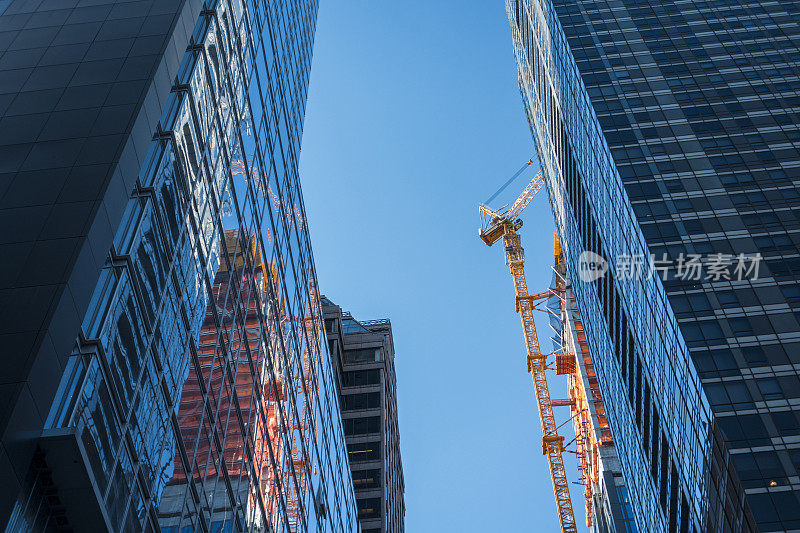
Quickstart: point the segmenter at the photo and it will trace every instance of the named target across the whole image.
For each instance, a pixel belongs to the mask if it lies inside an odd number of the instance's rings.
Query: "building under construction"
[[[585,522],[590,531],[600,533],[615,532],[623,533],[637,531],[608,421],[602,396],[584,331],[583,321],[577,307],[558,238],[554,240],[554,272],[547,307],[553,332],[555,368],[557,374],[566,376],[569,395],[567,399],[553,400],[554,406],[569,407],[569,417],[575,437],[570,443],[578,461],[578,475],[574,483],[582,484],[585,501]]]
[[[523,223],[519,217],[544,185],[542,173],[537,173],[510,208],[496,211],[486,206],[534,162],[530,160],[488,200],[479,207],[483,220],[479,233],[481,240],[489,246],[501,241],[516,293],[516,310],[520,314],[527,353],[527,367],[532,376],[542,432],[542,451],[547,459],[551,475],[557,512],[562,533],[576,533],[577,526],[564,453],[575,453],[578,465],[577,481],[572,482],[584,487],[586,526],[595,533],[629,533],[637,530],[615,448],[603,400],[574,293],[558,237],[554,236],[553,280],[548,291],[528,293],[525,269],[525,255],[520,233]],[[542,352],[534,315],[537,310],[549,314],[553,335],[554,350],[550,353]],[[568,398],[552,400],[547,374],[554,370],[557,375],[566,376]],[[570,421],[575,436],[568,441],[559,431]],[[558,423],[556,408],[569,407],[569,415],[563,423]]]

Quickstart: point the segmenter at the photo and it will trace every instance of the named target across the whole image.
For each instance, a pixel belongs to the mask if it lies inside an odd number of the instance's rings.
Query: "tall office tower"
[[[0,3],[0,236],[3,360],[0,411],[0,527],[10,530],[136,531],[141,530],[222,531],[267,529],[352,531],[357,528],[355,505],[318,294],[297,170],[317,1],[169,0],[121,1],[10,0]]]
[[[797,91],[800,68],[800,3],[738,0],[506,0],[521,89],[587,340],[639,531],[772,531],[800,529],[800,380],[800,356],[798,226],[800,164]]]
[[[338,380],[344,428],[353,483],[356,494],[359,520],[362,533],[403,533],[405,512],[404,495],[405,489],[399,443],[394,347],[390,320],[358,321],[323,295],[322,303],[330,355]]]

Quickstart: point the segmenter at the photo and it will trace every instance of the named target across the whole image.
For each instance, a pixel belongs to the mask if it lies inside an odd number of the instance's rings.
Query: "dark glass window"
[[[752,414],[750,415],[742,415],[730,417],[719,417],[718,422],[719,426],[726,438],[733,447],[752,446],[759,446],[769,444],[769,435],[759,414]]]
[[[372,442],[351,443],[347,445],[348,454],[350,462],[359,461],[379,460],[381,455],[381,441],[370,441]]]
[[[793,449],[788,451],[790,459],[791,459],[792,463],[797,471],[800,471],[800,449]]]
[[[344,352],[346,362],[372,362],[381,360],[381,348],[364,348],[366,349],[346,350]]]
[[[771,485],[774,483],[781,485],[786,483],[786,474],[776,452],[769,451],[750,454],[740,454],[733,456],[734,462],[743,485],[746,488]]]
[[[357,500],[358,514],[359,519],[381,518],[381,498],[366,498]]]
[[[800,435],[800,423],[798,423],[798,418],[796,413],[791,411],[782,411],[778,412],[774,412],[770,415],[780,435],[785,436]]]
[[[381,473],[380,469],[369,469],[367,470],[355,470],[352,472],[354,488],[357,490],[361,489],[381,487]]]
[[[375,417],[352,418],[343,420],[344,424],[345,435],[349,436],[374,433],[378,433],[380,430],[380,423],[381,419],[380,415]]]
[[[748,495],[747,499],[756,521],[760,524],[768,522],[774,522],[780,519],[771,499],[769,493],[764,493],[762,494],[756,494]]]
[[[783,393],[787,398],[795,398],[800,397],[800,379],[796,376],[782,376],[777,378]]]
[[[343,386],[347,387],[380,384],[380,369],[370,369],[370,370],[356,371],[345,371],[342,376]]]
[[[781,290],[784,296],[789,302],[796,303],[800,302],[800,287],[793,285],[789,285],[785,286],[780,286],[780,290]]]
[[[758,388],[762,395],[764,400],[772,400],[783,399],[784,396],[779,385],[777,380],[774,378],[765,378],[757,381]]]
[[[350,394],[342,397],[343,409],[345,411],[367,409],[380,407],[381,396],[379,392],[373,392],[371,393]]]
[[[758,346],[752,347],[746,347],[742,348],[742,354],[744,355],[745,359],[750,366],[761,366],[767,364],[767,359],[765,354],[763,348]]]

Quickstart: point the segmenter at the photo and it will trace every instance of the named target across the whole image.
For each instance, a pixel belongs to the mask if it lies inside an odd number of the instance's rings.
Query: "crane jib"
[[[495,212],[486,206],[517,178],[532,161],[529,161],[484,204],[479,209],[482,214],[489,217],[489,222],[479,230],[480,239],[490,246],[502,238],[506,262],[514,283],[516,307],[521,319],[527,355],[527,368],[532,378],[542,432],[542,451],[548,460],[555,499],[562,533],[577,533],[577,529],[562,455],[564,451],[564,438],[559,436],[546,376],[547,364],[547,355],[541,353],[533,313],[535,306],[533,300],[549,296],[549,293],[528,294],[524,265],[525,256],[518,231],[523,224],[518,217],[545,184],[541,169],[510,208],[503,212]]]
[[[529,363],[529,371],[533,379],[543,437],[542,442],[542,451],[548,458],[552,482],[562,533],[577,533],[577,529],[562,455],[564,448],[564,438],[558,435],[552,403],[545,373],[546,363],[540,351],[533,313],[533,306],[528,293],[523,261],[516,258],[525,256],[517,233],[505,234],[507,261],[514,283],[517,300],[517,307],[522,323]]]
[[[527,162],[508,180],[483,204],[487,206],[512,183],[515,179],[521,175],[528,166],[532,164],[532,159]]]

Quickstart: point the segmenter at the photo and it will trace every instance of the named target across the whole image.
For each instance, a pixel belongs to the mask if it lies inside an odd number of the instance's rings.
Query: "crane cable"
[[[533,159],[529,159],[522,167],[489,198],[485,203],[483,204],[487,206],[500,194],[518,177],[523,173],[525,169],[533,163]]]

